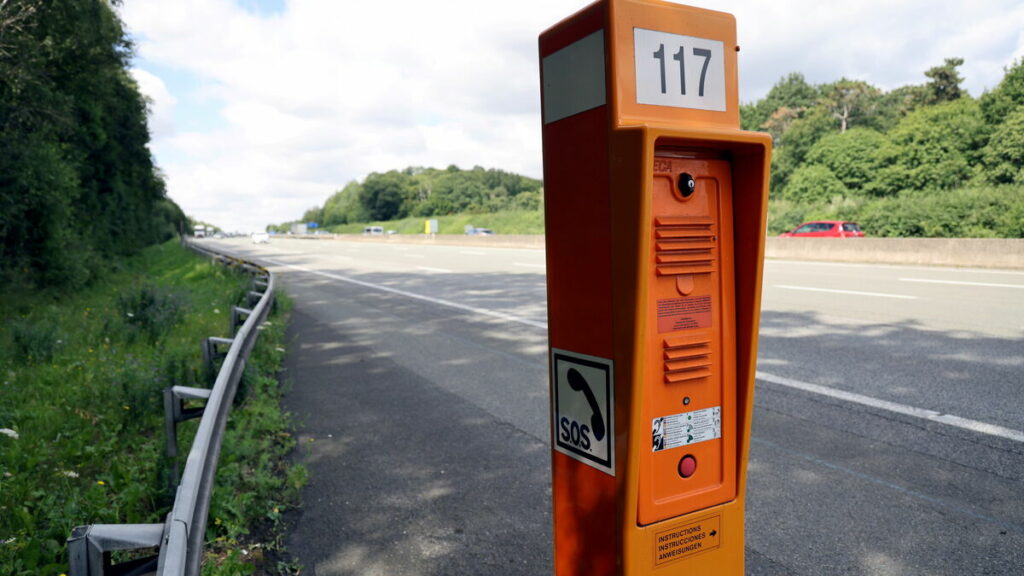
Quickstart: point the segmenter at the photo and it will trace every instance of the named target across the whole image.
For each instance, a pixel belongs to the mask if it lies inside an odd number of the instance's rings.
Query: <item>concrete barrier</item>
[[[773,237],[766,240],[766,258],[779,259],[886,264],[1016,269],[1024,269],[1024,239],[951,239],[929,238],[866,238],[850,239],[828,238],[783,238]]]
[[[768,237],[766,244],[766,257],[772,259],[804,260],[859,263],[1014,269],[1024,269],[1024,239],[936,239],[914,238],[869,238],[849,239],[827,238],[788,238]],[[335,239],[349,241],[515,248],[544,249],[544,235],[495,235],[491,236],[439,235],[434,236],[402,234],[389,236],[351,235],[309,235],[291,237],[325,240]]]

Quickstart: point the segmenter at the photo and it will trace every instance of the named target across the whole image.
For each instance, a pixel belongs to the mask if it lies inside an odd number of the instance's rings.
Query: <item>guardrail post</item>
[[[164,394],[166,445],[166,455],[170,462],[169,487],[172,491],[177,487],[179,480],[179,471],[177,429],[178,424],[185,421],[200,417],[205,413],[205,407],[185,408],[183,403],[187,399],[209,399],[212,392],[208,389],[177,386],[164,389]]]
[[[220,351],[219,345],[225,345],[230,346],[234,340],[230,338],[213,337],[209,337],[201,341],[201,345],[203,366],[205,376],[212,386],[216,373],[214,365],[214,361],[224,357],[227,353]]]
[[[158,558],[154,556],[138,559],[115,565],[111,565],[110,552],[120,550],[130,550],[159,547],[163,540],[165,524],[100,525],[76,526],[68,540],[69,562],[70,576],[127,576],[149,574],[157,567]]]
[[[234,306],[232,309],[230,323],[230,331],[233,337],[237,332],[238,327],[243,323],[242,316],[248,317],[252,313],[251,309]]]

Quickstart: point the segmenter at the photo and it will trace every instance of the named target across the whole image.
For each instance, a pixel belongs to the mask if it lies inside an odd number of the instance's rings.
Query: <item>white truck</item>
[[[202,238],[206,237],[207,233],[207,227],[204,225],[194,225],[194,232],[193,236],[196,238]]]

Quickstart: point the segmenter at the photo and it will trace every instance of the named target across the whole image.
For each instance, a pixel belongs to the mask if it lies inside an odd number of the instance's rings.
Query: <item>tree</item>
[[[826,167],[815,164],[799,167],[792,175],[785,189],[783,197],[787,200],[802,203],[810,203],[827,202],[834,197],[844,197],[848,192],[846,186]]]
[[[360,202],[370,219],[376,221],[386,221],[406,216],[402,210],[408,192],[411,177],[394,170],[383,174],[372,173],[365,179],[360,192]]]
[[[976,161],[987,138],[987,130],[978,103],[970,98],[961,98],[954,101],[918,109],[907,116],[888,134],[892,146],[886,148],[882,162],[886,167],[880,176],[880,182],[872,191],[877,194],[892,194],[902,190],[952,189],[960,186],[971,177],[971,167]]]
[[[165,202],[165,186],[148,150],[147,105],[127,71],[133,48],[110,2],[71,0],[0,0],[0,227],[0,281],[15,271],[29,271],[29,281],[53,285],[77,285],[88,281],[104,256],[128,254],[165,236],[164,219],[180,211],[161,209]]]
[[[794,72],[780,79],[769,91],[764,98],[752,106],[741,109],[742,127],[749,130],[759,130],[767,127],[765,125],[780,108],[786,108],[799,114],[814,105],[819,95],[815,87],[807,83],[802,74]]]
[[[773,193],[783,191],[790,175],[803,164],[806,154],[820,138],[834,131],[834,124],[827,111],[819,107],[815,107],[802,117],[792,122],[788,128],[775,143],[775,150],[772,157],[771,182],[771,189]]]
[[[1024,59],[1015,62],[1007,71],[1000,83],[994,91],[984,93],[980,100],[980,105],[987,123],[993,126],[999,124],[1015,109],[1019,106],[1024,105]]]
[[[888,142],[884,135],[874,130],[866,128],[853,128],[844,133],[828,135],[816,142],[805,158],[808,163],[824,166],[850,191],[860,191],[877,178],[879,169],[883,166],[883,153]]]
[[[844,132],[854,123],[862,121],[875,113],[881,93],[878,89],[862,81],[851,80],[843,78],[834,83],[826,85],[821,88],[822,95],[817,104],[825,108],[839,123],[839,129],[840,133]]]
[[[933,104],[955,100],[964,95],[960,85],[963,81],[956,68],[964,64],[964,58],[947,58],[943,65],[930,68],[924,75],[932,80],[925,86],[927,94],[927,104]]]
[[[1019,105],[993,133],[991,138],[982,152],[982,165],[979,170],[982,178],[986,181],[994,184],[1007,183],[1013,183],[1024,184],[1024,105]]]

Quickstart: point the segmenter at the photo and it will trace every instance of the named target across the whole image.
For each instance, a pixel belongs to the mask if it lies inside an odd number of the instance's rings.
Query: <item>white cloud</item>
[[[175,132],[173,115],[177,100],[168,90],[163,81],[158,77],[144,70],[137,68],[131,68],[130,73],[139,87],[140,92],[149,99],[149,125],[152,138],[158,140],[172,136]]]
[[[169,193],[188,213],[231,229],[257,229],[265,224],[296,218],[350,180],[363,178],[367,173],[414,165],[498,167],[540,177],[541,169],[537,37],[541,31],[586,5],[586,1],[525,0],[503,3],[462,0],[367,2],[320,0],[288,0],[282,13],[260,17],[227,0],[133,0],[122,5],[122,16],[136,38],[139,56],[135,73],[144,92],[153,99],[153,149],[168,178]],[[963,56],[966,85],[974,96],[998,83],[1005,66],[1024,53],[1024,7],[1016,0],[928,0],[864,0],[840,3],[809,0],[770,3],[753,0],[694,0],[693,4],[736,14],[740,45],[741,101],[753,101],[789,71],[803,72],[811,82],[829,82],[842,76],[864,79],[886,89],[925,81],[923,71],[948,57]],[[212,105],[217,114],[205,127],[185,122],[195,101]],[[155,70],[170,70],[195,80],[183,88],[153,75]]]

